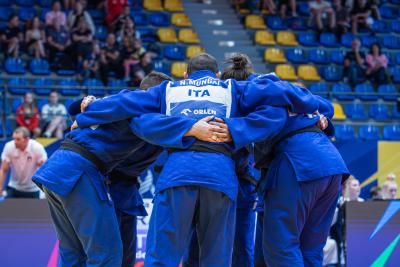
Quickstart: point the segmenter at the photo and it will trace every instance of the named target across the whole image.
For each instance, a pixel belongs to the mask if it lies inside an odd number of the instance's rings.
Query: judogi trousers
[[[119,224],[120,234],[123,246],[123,254],[122,263],[121,267],[133,267],[136,261],[137,237],[137,217],[133,215],[127,214],[127,213],[116,210],[117,219]]]

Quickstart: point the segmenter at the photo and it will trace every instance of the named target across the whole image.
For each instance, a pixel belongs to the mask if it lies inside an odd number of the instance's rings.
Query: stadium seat
[[[170,74],[170,68],[169,64],[164,62],[160,60],[161,61],[154,61],[154,65],[155,71],[162,72],[168,75]]]
[[[369,124],[368,125],[364,125],[359,128],[359,131],[358,136],[361,140],[368,141],[374,141],[379,140],[380,136],[379,135],[379,128],[373,125]]]
[[[163,11],[163,9],[162,5],[161,0],[143,0],[143,8],[149,11]]]
[[[342,49],[338,49],[336,50],[332,50],[330,56],[332,62],[338,64],[342,65],[344,61],[344,54]]]
[[[266,29],[266,26],[264,21],[262,17],[258,15],[256,15],[250,14],[252,15],[247,15],[245,18],[245,27],[251,29]]]
[[[36,14],[36,10],[32,7],[24,7],[19,9],[19,13],[18,15],[22,22],[25,22],[31,20]]]
[[[297,46],[298,44],[297,39],[296,41],[296,36],[293,32],[285,31],[281,31],[277,33],[277,43],[281,45],[288,46]]]
[[[335,132],[336,140],[341,141],[351,141],[355,139],[355,132],[354,127],[348,124],[341,124],[335,126]]]
[[[177,38],[175,30],[171,28],[160,28],[159,30],[158,28],[157,34],[159,38],[160,42],[167,43],[175,43],[178,41]]]
[[[274,45],[276,44],[274,36],[274,34],[270,32],[266,31],[257,31],[255,34],[255,43],[259,45]]]
[[[305,46],[311,47],[318,46],[319,44],[318,40],[317,42],[317,37],[315,33],[307,32],[306,32],[298,35],[298,39],[299,43]]]
[[[6,120],[5,131],[4,133],[3,126],[3,121],[0,120],[0,136],[2,136],[6,135],[8,137],[12,136],[13,131],[12,129],[11,122],[10,120]]]
[[[200,39],[199,41],[196,31],[195,33],[192,29],[181,29],[179,32],[179,41],[185,43],[200,43]]]
[[[108,82],[108,87],[111,87],[108,89],[108,93],[111,94],[115,94],[122,90],[127,88],[128,87],[127,83],[123,80],[113,79]]]
[[[314,49],[310,51],[309,57],[311,61],[312,62],[318,64],[328,64],[330,61],[327,54],[326,50],[322,49]]]
[[[305,31],[308,29],[307,20],[303,18],[295,17],[291,17],[293,18],[288,18],[286,22],[287,22],[287,26],[291,29],[295,31]]]
[[[40,99],[37,101],[37,105],[39,112],[41,112],[44,105],[49,103],[48,100],[49,99]]]
[[[160,27],[166,27],[170,26],[171,22],[170,16],[167,13],[163,12],[156,12],[150,14],[150,23],[155,26]]]
[[[334,115],[333,119],[336,120],[345,120],[347,118],[340,103],[334,102],[333,101]]]
[[[49,95],[53,90],[53,88],[49,88],[54,85],[54,84],[52,79],[44,78],[38,78],[33,81],[34,90],[35,94],[40,95]]]
[[[388,48],[391,49],[400,49],[400,38],[392,35],[385,35],[383,38],[383,45]]]
[[[343,73],[342,68],[335,66],[327,66],[326,68],[325,66],[322,72],[323,75],[322,75],[325,80],[328,81],[334,82],[342,80],[342,77]]]
[[[65,96],[78,96],[81,94],[82,90],[77,88],[79,85],[76,79],[68,78],[66,79],[62,79],[59,84],[60,89],[60,93]]]
[[[0,21],[8,21],[8,20],[10,16],[10,15],[14,13],[13,9],[9,7],[0,7]]]
[[[398,15],[397,10],[396,8],[383,5],[383,6],[380,7],[379,10],[382,17],[388,19],[398,19]]]
[[[398,109],[397,105],[393,105],[391,109],[391,114],[393,119],[395,119],[399,120],[400,118],[400,111]]]
[[[11,108],[11,112],[15,114],[18,108],[23,102],[23,98],[21,97],[16,97],[18,98],[14,98],[12,99]]]
[[[45,8],[50,8],[53,2],[52,0],[37,0],[37,3],[40,7]]]
[[[97,21],[102,20],[104,19],[105,15],[105,13],[104,12],[97,9],[89,9],[88,12],[93,20]]]
[[[391,26],[392,31],[397,32],[395,33],[400,33],[400,21],[398,20],[393,20]]]
[[[169,1],[164,1],[164,9],[171,12],[181,12],[185,9],[183,9],[182,1],[180,0],[167,0]]]
[[[365,111],[364,106],[363,104],[357,101],[354,101],[354,102],[350,104],[346,104],[344,108],[346,114],[348,118],[350,118],[354,120],[366,120],[368,117]]]
[[[49,64],[47,60],[43,59],[33,59],[30,64],[30,72],[35,75],[49,75],[50,73]]]
[[[21,58],[14,58],[10,57],[9,59],[8,57],[5,63],[5,69],[7,73],[12,74],[24,74],[26,73],[25,64]]]
[[[287,60],[284,53],[282,49],[276,48],[267,48],[265,51],[264,56],[264,60],[271,63],[286,63],[287,61]]]
[[[305,16],[309,16],[310,14],[309,4],[306,2],[301,2],[299,3],[298,4],[298,11],[300,15]]]
[[[271,29],[274,30],[286,30],[287,28],[287,27],[281,17],[277,16],[268,16],[266,19],[267,26]]]
[[[394,125],[390,125],[384,126],[383,133],[383,139],[391,141],[400,141],[400,125],[396,125],[396,124]]]
[[[95,29],[95,35],[96,39],[100,39],[98,40],[104,41],[106,39],[108,32],[108,31],[106,27],[101,25],[97,25]]]
[[[182,13],[174,13],[173,15],[172,13],[171,21],[174,26],[181,27],[191,27],[192,25],[192,24],[189,18],[186,14]]]
[[[89,95],[100,96],[104,96],[106,92],[103,84],[100,80],[96,79],[86,79],[85,81],[84,79],[83,86],[84,86],[88,89],[88,93]]]
[[[291,62],[297,64],[301,64],[308,63],[308,57],[306,53],[303,49],[299,48],[291,48],[293,49],[288,49],[286,52],[287,59]]]
[[[315,66],[309,65],[300,65],[298,68],[298,77],[303,80],[308,81],[320,81],[321,79]]]
[[[34,1],[30,0],[15,0],[15,4],[18,6],[23,7],[33,7],[35,3]]]
[[[185,51],[183,47],[182,46],[174,45],[168,45],[164,47],[164,55],[167,59],[174,60],[179,60],[181,61],[185,59]]]
[[[400,53],[396,53],[396,64],[400,65]]]
[[[373,32],[380,33],[387,33],[391,32],[391,28],[390,27],[385,21],[381,20],[374,20],[374,21],[372,26]]]
[[[376,103],[369,106],[369,114],[370,118],[372,118],[376,120],[388,120],[389,118],[389,113],[387,105],[384,103]]]
[[[276,66],[275,71],[276,75],[283,80],[297,80],[298,78],[296,74],[295,70],[293,66],[289,64],[280,64]]]
[[[341,101],[352,100],[356,99],[349,85],[344,83],[335,83],[332,88],[332,91],[333,97]]]
[[[392,76],[392,80],[396,83],[400,83],[400,67],[398,66],[394,66],[396,67],[390,68],[390,72]]]
[[[351,44],[354,38],[355,38],[353,34],[349,33],[346,33],[341,36],[341,43],[342,45],[347,47],[351,47]]]
[[[366,83],[364,84],[357,84],[355,88],[355,92],[357,95],[361,100],[370,101],[374,101],[378,99],[373,87],[370,84]]]
[[[318,82],[317,83],[313,83],[309,86],[309,90],[314,94],[324,97],[327,97],[329,92],[329,89],[327,84],[326,83]]]
[[[8,82],[8,89],[12,94],[21,95],[31,91],[28,87],[29,87],[29,83],[27,79],[22,77],[13,77],[15,78],[11,78]]]
[[[48,8],[42,8],[39,13],[40,14],[39,17],[42,22],[46,21],[45,20],[45,17],[47,13],[48,12],[52,9]]]
[[[370,47],[375,43],[379,43],[378,37],[369,35],[365,35],[360,37],[362,45],[366,47]]]
[[[204,48],[200,46],[196,45],[189,45],[186,49],[186,57],[189,59],[195,55],[200,53],[204,52]]]
[[[179,78],[183,78],[184,77],[184,73],[185,71],[186,73],[188,64],[185,62],[173,62],[171,68],[171,74],[175,77]]]
[[[398,97],[398,92],[395,86],[391,84],[387,84],[385,85],[380,85],[378,88],[378,92],[384,100],[389,101],[396,101]]]
[[[143,12],[131,11],[131,13],[130,14],[134,21],[136,26],[145,26],[149,25],[149,20],[147,14]]]
[[[140,33],[140,37],[143,43],[151,43],[158,42],[157,34],[153,28],[145,27],[147,28],[139,28],[136,30]]]
[[[340,45],[337,40],[337,38],[335,34],[333,33],[321,33],[320,38],[320,43],[325,46],[330,47],[339,47]]]

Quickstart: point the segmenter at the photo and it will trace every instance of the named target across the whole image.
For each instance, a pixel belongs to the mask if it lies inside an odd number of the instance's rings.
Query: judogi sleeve
[[[334,115],[334,109],[332,103],[328,100],[322,97],[316,95],[315,97],[317,98],[319,102],[319,106],[318,111],[326,117],[330,119],[332,119]]]
[[[76,120],[79,127],[84,128],[92,125],[96,125],[110,123],[137,116],[145,113],[156,112],[161,112],[165,91],[166,82],[164,82],[160,85],[152,88],[146,91],[139,90],[133,91],[125,90],[115,95],[96,100],[89,105],[84,112],[77,115]]]

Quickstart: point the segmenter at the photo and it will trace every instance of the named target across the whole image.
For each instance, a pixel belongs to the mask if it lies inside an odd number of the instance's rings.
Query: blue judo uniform
[[[103,124],[131,117],[151,115],[142,113],[154,112],[186,118],[180,121],[177,117],[164,118],[154,125],[154,121],[148,120],[136,125],[135,133],[146,140],[162,146],[187,149],[196,141],[192,138],[181,138],[191,128],[181,122],[190,121],[194,124],[197,120],[208,115],[214,115],[225,119],[230,129],[234,141],[232,145],[220,145],[229,149],[242,147],[256,140],[273,136],[280,131],[287,117],[286,109],[264,105],[268,104],[283,107],[288,107],[294,112],[309,113],[318,109],[319,103],[308,91],[294,86],[282,81],[275,81],[267,77],[256,78],[252,83],[243,82],[239,83],[232,80],[222,82],[216,78],[214,73],[207,71],[199,71],[192,74],[189,79],[172,83],[166,82],[145,92],[132,92],[122,91],[120,94],[96,101],[89,105],[85,112],[77,116],[77,122],[80,127],[86,127],[96,124]],[[235,217],[235,204],[238,188],[233,159],[222,153],[187,151],[181,151],[170,154],[156,185],[156,194],[147,242],[145,266],[177,266],[189,242],[191,232],[193,228],[192,223],[198,217],[196,224],[200,248],[200,266],[229,266],[231,261],[234,230],[234,224],[230,223]],[[163,128],[162,123],[170,120],[176,127],[166,133]],[[247,117],[238,118],[251,112]]]
[[[340,190],[343,175],[347,175],[349,172],[340,154],[325,133],[317,132],[303,132],[285,139],[277,144],[274,149],[274,158],[269,167],[267,175],[264,179],[263,188],[265,190],[264,201],[263,238],[263,249],[266,266],[300,266],[322,266],[323,250],[329,231]],[[312,117],[305,115],[296,115],[289,118],[281,136],[285,136],[289,133],[316,124],[319,118],[318,116]],[[333,107],[328,101],[321,99],[323,104],[318,111],[331,120],[333,114]],[[333,132],[333,127],[328,127],[327,131]]]

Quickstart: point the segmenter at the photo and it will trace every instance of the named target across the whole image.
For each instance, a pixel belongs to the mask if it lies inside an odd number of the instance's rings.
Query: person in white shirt
[[[59,139],[63,139],[63,133],[66,128],[66,124],[67,112],[65,106],[61,103],[59,103],[59,97],[57,92],[52,92],[49,96],[49,103],[44,105],[41,112],[42,117],[41,117],[44,122],[45,120],[44,135],[45,137],[49,138],[53,136]]]
[[[364,199],[359,197],[360,196],[361,188],[359,180],[355,178],[355,177],[351,175],[346,181],[343,187],[343,195],[339,200],[341,204],[342,204],[347,201],[353,201],[364,202]]]
[[[320,33],[323,29],[323,18],[328,17],[329,19],[329,29],[332,30],[335,28],[336,20],[335,12],[330,2],[323,0],[315,0],[309,2],[309,6],[313,19],[315,22]]]
[[[0,196],[2,196],[4,186],[6,186],[7,198],[39,198],[40,192],[38,187],[33,183],[32,178],[33,175],[37,170],[47,159],[47,154],[43,146],[37,141],[30,139],[30,133],[28,129],[24,127],[19,127],[13,132],[13,141],[7,142],[1,155],[2,163],[1,161],[0,180]],[[5,180],[10,170],[11,170],[11,176],[8,185],[4,185]]]

